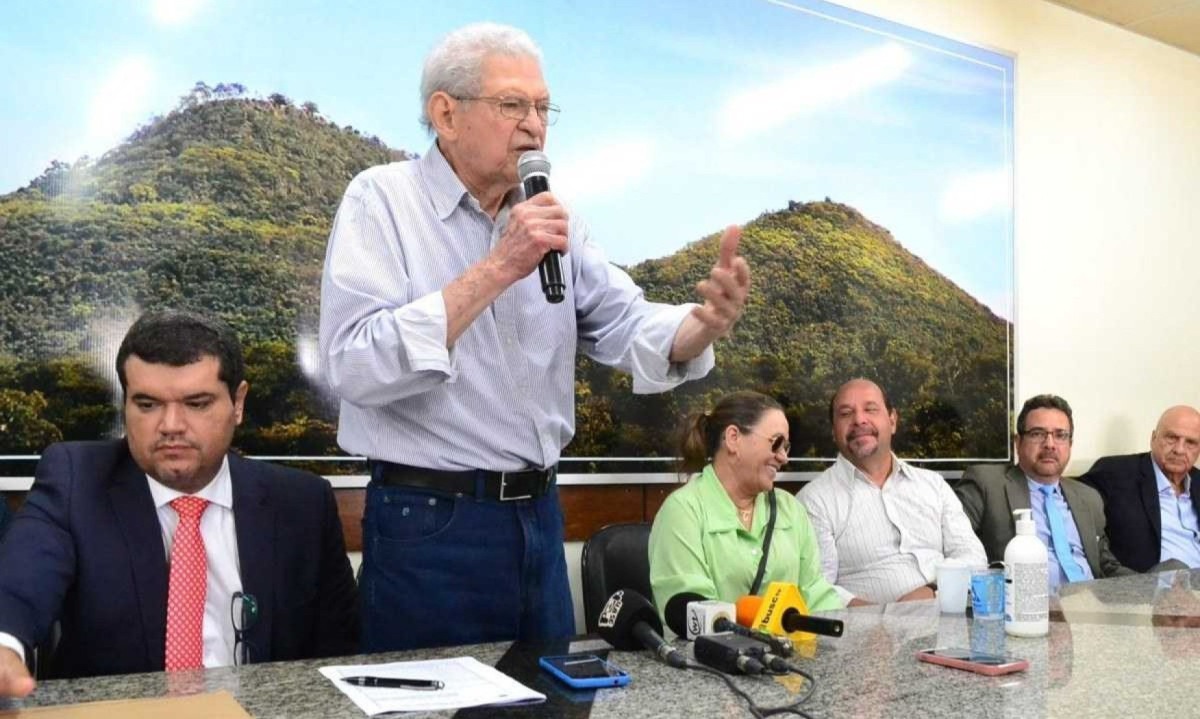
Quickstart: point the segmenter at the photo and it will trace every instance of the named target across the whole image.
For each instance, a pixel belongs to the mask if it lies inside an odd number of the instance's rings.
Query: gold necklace
[[[753,503],[749,508],[745,509],[738,508],[737,511],[740,519],[743,525],[749,525],[753,515],[754,507]]]

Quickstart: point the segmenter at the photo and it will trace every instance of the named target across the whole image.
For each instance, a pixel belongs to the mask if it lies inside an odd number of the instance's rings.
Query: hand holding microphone
[[[487,259],[491,274],[501,282],[503,289],[527,277],[552,255],[556,257],[568,249],[568,231],[569,219],[567,211],[548,190],[545,183],[549,165],[542,153],[526,151],[518,162],[518,174],[541,166],[545,172],[534,173],[532,184],[542,183],[541,190],[533,194],[528,193],[537,187],[526,187],[526,200],[511,206],[503,231]],[[527,155],[541,156],[541,161],[521,166]]]
[[[518,161],[517,170],[528,200],[549,191],[549,180],[550,164],[544,153],[536,151],[529,151],[522,154]],[[561,253],[554,248],[544,254],[538,266],[541,287],[548,303],[555,304],[560,303],[564,298],[565,286],[561,265]],[[563,235],[567,234],[564,227]]]

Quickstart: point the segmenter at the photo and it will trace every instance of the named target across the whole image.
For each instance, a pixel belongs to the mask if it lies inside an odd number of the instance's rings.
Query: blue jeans
[[[426,489],[381,485],[376,474],[368,486],[363,523],[363,567],[360,586],[364,652],[374,652],[511,640],[545,640],[575,635],[573,607],[568,583],[563,545],[563,521],[556,486],[539,499],[505,502],[448,494]]]

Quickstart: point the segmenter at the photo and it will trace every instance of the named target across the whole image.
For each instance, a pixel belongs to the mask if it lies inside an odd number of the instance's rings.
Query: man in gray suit
[[[1050,585],[1053,590],[1063,583],[1133,573],[1116,559],[1108,547],[1103,501],[1097,491],[1077,480],[1061,476],[1070,459],[1073,434],[1073,419],[1069,404],[1062,398],[1052,395],[1038,395],[1026,401],[1018,417],[1014,445],[1018,461],[1017,466],[976,465],[966,469],[956,490],[966,513],[985,548],[989,561],[1002,560],[1006,545],[1015,535],[1013,510],[1032,509],[1037,535],[1048,548]]]

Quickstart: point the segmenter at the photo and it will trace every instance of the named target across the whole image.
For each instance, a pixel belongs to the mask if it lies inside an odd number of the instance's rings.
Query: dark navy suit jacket
[[[1102,457],[1080,479],[1098,490],[1104,499],[1108,533],[1112,551],[1124,565],[1143,573],[1161,561],[1161,519],[1157,485],[1151,455],[1147,453]],[[1194,468],[1190,470],[1191,482],[1191,500],[1200,517],[1200,471]]]
[[[145,474],[132,459],[124,439],[116,441],[59,443],[46,449],[37,467],[34,485],[0,547],[0,630],[16,636],[29,648],[45,640],[55,620],[61,621],[61,636],[49,675],[57,678],[163,670],[168,572],[160,526]],[[358,621],[356,589],[331,488],[326,480],[307,473],[229,455],[233,505],[243,591],[258,599],[259,617],[248,633],[252,662],[273,661],[357,653]]]

